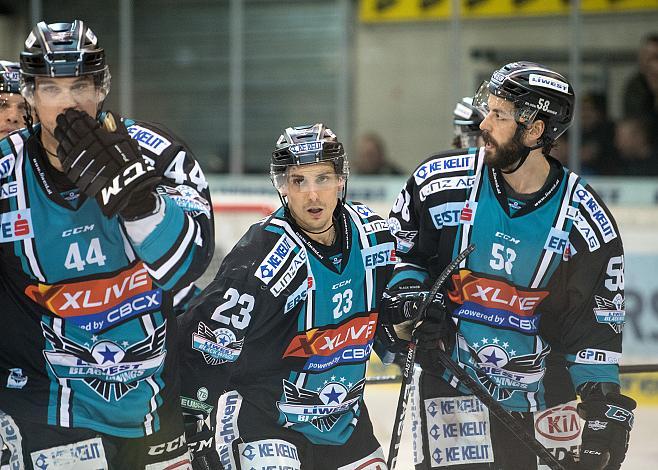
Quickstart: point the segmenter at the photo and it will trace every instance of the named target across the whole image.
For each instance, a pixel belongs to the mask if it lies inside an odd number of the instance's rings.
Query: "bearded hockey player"
[[[386,223],[365,205],[344,202],[349,168],[343,147],[331,130],[319,124],[285,129],[272,155],[271,179],[282,201],[282,207],[265,219],[252,226],[224,260],[215,279],[193,303],[191,309],[180,318],[184,411],[200,419],[188,436],[195,468],[219,468],[217,453],[224,469],[278,468],[299,469],[385,469],[382,450],[375,437],[363,398],[366,365],[372,349],[381,297],[395,260],[394,242]]]
[[[94,468],[139,469],[185,468],[191,464],[184,438],[177,367],[176,319],[173,310],[174,295],[186,296],[187,288],[208,266],[214,247],[213,226],[208,186],[197,162],[182,141],[155,125],[101,114],[100,110],[111,84],[104,53],[91,29],[77,19],[71,23],[37,24],[28,37],[21,55],[22,93],[39,122],[0,141],[3,197],[0,201],[2,215],[1,274],[0,297],[5,318],[0,353],[0,435],[11,453],[11,468],[85,469]]]
[[[435,300],[428,320],[417,325],[418,359],[422,368],[416,399],[415,459],[417,470],[442,467],[465,469],[537,469],[537,457],[527,450],[484,406],[436,362],[436,350],[442,346],[452,353],[452,358],[560,459],[579,446],[581,423],[576,412],[584,419],[579,468],[618,469],[625,456],[636,402],[620,393],[618,367],[621,354],[624,301],[623,247],[617,226],[601,199],[585,181],[549,156],[552,145],[571,123],[574,103],[574,90],[562,75],[533,62],[514,62],[503,67],[481,86],[472,104],[485,112],[480,126],[485,146],[434,154],[415,169],[393,207],[389,225],[398,238],[398,263],[382,314],[386,322],[398,323],[413,318],[418,303],[400,295],[423,291],[456,254],[472,243],[477,247],[452,278],[452,286],[444,295],[446,306]],[[575,405],[575,392],[579,393],[582,403]]]

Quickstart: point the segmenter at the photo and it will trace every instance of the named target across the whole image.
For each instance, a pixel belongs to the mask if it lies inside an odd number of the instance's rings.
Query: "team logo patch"
[[[593,309],[598,323],[603,323],[607,324],[617,333],[621,333],[625,320],[625,301],[620,292],[611,300],[607,299],[599,295],[595,295],[595,300],[597,307]]]
[[[163,366],[166,354],[165,344],[166,334],[166,321],[152,332],[154,333],[137,343],[131,344],[125,341],[120,344],[110,340],[98,339],[89,347],[69,339],[42,322],[41,325],[43,333],[51,349],[44,351],[44,355],[54,375],[59,379],[79,380],[85,383],[107,402],[120,399],[138,386],[140,382],[156,374]]]
[[[135,124],[127,128],[129,135],[138,142],[140,146],[145,148],[158,155],[161,155],[163,151],[171,145],[170,141],[164,137],[156,133],[151,130]]]
[[[550,346],[537,337],[537,353],[518,354],[514,346],[507,341],[494,337],[480,337],[471,343],[460,337],[459,348],[460,361],[471,366],[478,380],[497,401],[507,400],[515,391],[528,392],[537,391],[541,380],[545,372],[544,360],[550,351]]]
[[[278,401],[277,406],[289,424],[309,423],[322,432],[329,432],[342,415],[354,409],[361,399],[365,384],[365,378],[359,380],[356,384],[346,383],[346,379],[342,376],[341,380],[328,381],[317,390],[310,390],[299,387],[287,380],[283,379],[283,389],[284,401]]]
[[[195,189],[185,185],[179,185],[174,188],[167,186],[158,186],[157,190],[159,194],[164,194],[174,201],[178,207],[180,207],[186,212],[195,217],[201,214],[210,217],[211,208],[209,202],[203,197]]]
[[[0,214],[0,243],[11,242],[30,238],[34,238],[34,233],[31,218],[31,213],[29,208]]]
[[[17,389],[21,389],[27,384],[28,378],[23,372],[22,368],[9,368],[9,374],[7,380],[7,388]]]
[[[244,338],[238,341],[233,331],[227,328],[219,328],[214,331],[202,322],[199,322],[197,332],[192,334],[192,348],[202,353],[204,359],[208,364],[213,366],[228,362],[235,362],[238,358],[241,352],[244,342]]]

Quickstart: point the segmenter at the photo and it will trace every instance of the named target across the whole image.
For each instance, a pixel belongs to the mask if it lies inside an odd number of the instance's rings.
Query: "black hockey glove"
[[[124,124],[119,120],[115,120],[111,113],[107,113],[103,128],[96,120],[84,112],[68,108],[64,113],[58,116],[54,134],[59,143],[57,151],[57,155],[62,164],[64,173],[87,197],[95,197],[104,215],[109,218],[119,213],[126,219],[134,219],[151,213],[156,209],[157,201],[153,189],[161,179],[155,172],[155,168],[143,159],[137,142],[130,137]]]
[[[583,430],[579,467],[583,469],[593,469],[616,470],[620,468],[627,452],[630,432],[634,421],[633,411],[637,403],[631,398],[619,393],[619,386],[611,383],[600,383],[588,382],[581,386],[580,391],[582,402],[578,404],[577,410],[580,417],[586,421]]]
[[[382,321],[386,323],[395,324],[399,324],[410,320],[414,322],[418,320],[419,308],[428,292],[428,288],[426,284],[414,279],[408,279],[400,282],[389,288],[384,292],[382,300]],[[437,294],[434,300],[428,307],[427,316],[432,316],[437,313],[441,314],[444,309],[442,294]]]
[[[215,446],[214,431],[206,426],[203,421],[194,419],[194,416],[185,415],[185,433],[188,447],[192,461],[192,466],[193,470],[222,470],[223,466],[221,465],[220,458]]]
[[[455,334],[456,328],[447,311],[444,310],[443,318],[439,318],[435,316],[428,317],[424,320],[417,323],[412,333],[412,337],[416,340],[417,346],[417,350],[416,354],[417,360],[423,370],[430,371],[436,369],[439,364],[437,356],[439,349],[447,352],[451,351],[454,344]]]

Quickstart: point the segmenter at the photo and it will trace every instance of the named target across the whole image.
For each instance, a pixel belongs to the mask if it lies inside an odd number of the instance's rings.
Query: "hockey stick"
[[[560,462],[553,454],[522,426],[520,422],[515,418],[504,408],[470,375],[453,360],[450,355],[438,347],[436,350],[439,362],[448,370],[472,393],[480,400],[499,421],[529,449],[535,453],[543,462],[553,470],[566,470],[565,464],[571,463],[567,461]]]
[[[403,376],[393,429],[393,435],[390,443],[387,464],[388,470],[394,470],[397,458],[410,391],[409,385],[412,381],[416,350],[416,341],[412,339],[409,345],[403,370]],[[441,273],[422,302],[419,308],[419,312],[417,321],[424,319],[427,309],[440,289],[452,273],[459,265],[475,248],[475,244],[470,244],[467,248],[458,255]]]

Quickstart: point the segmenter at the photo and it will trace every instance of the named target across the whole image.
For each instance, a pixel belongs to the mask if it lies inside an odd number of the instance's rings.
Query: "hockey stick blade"
[[[409,345],[403,371],[403,376],[393,429],[393,435],[390,443],[387,464],[388,470],[394,470],[397,458],[410,391],[409,386],[412,380],[416,349],[416,341],[412,340]],[[424,298],[420,306],[417,321],[424,319],[427,310],[436,295],[449,277],[475,248],[475,244],[470,244],[467,248],[458,255],[441,273],[435,281],[427,295]]]

